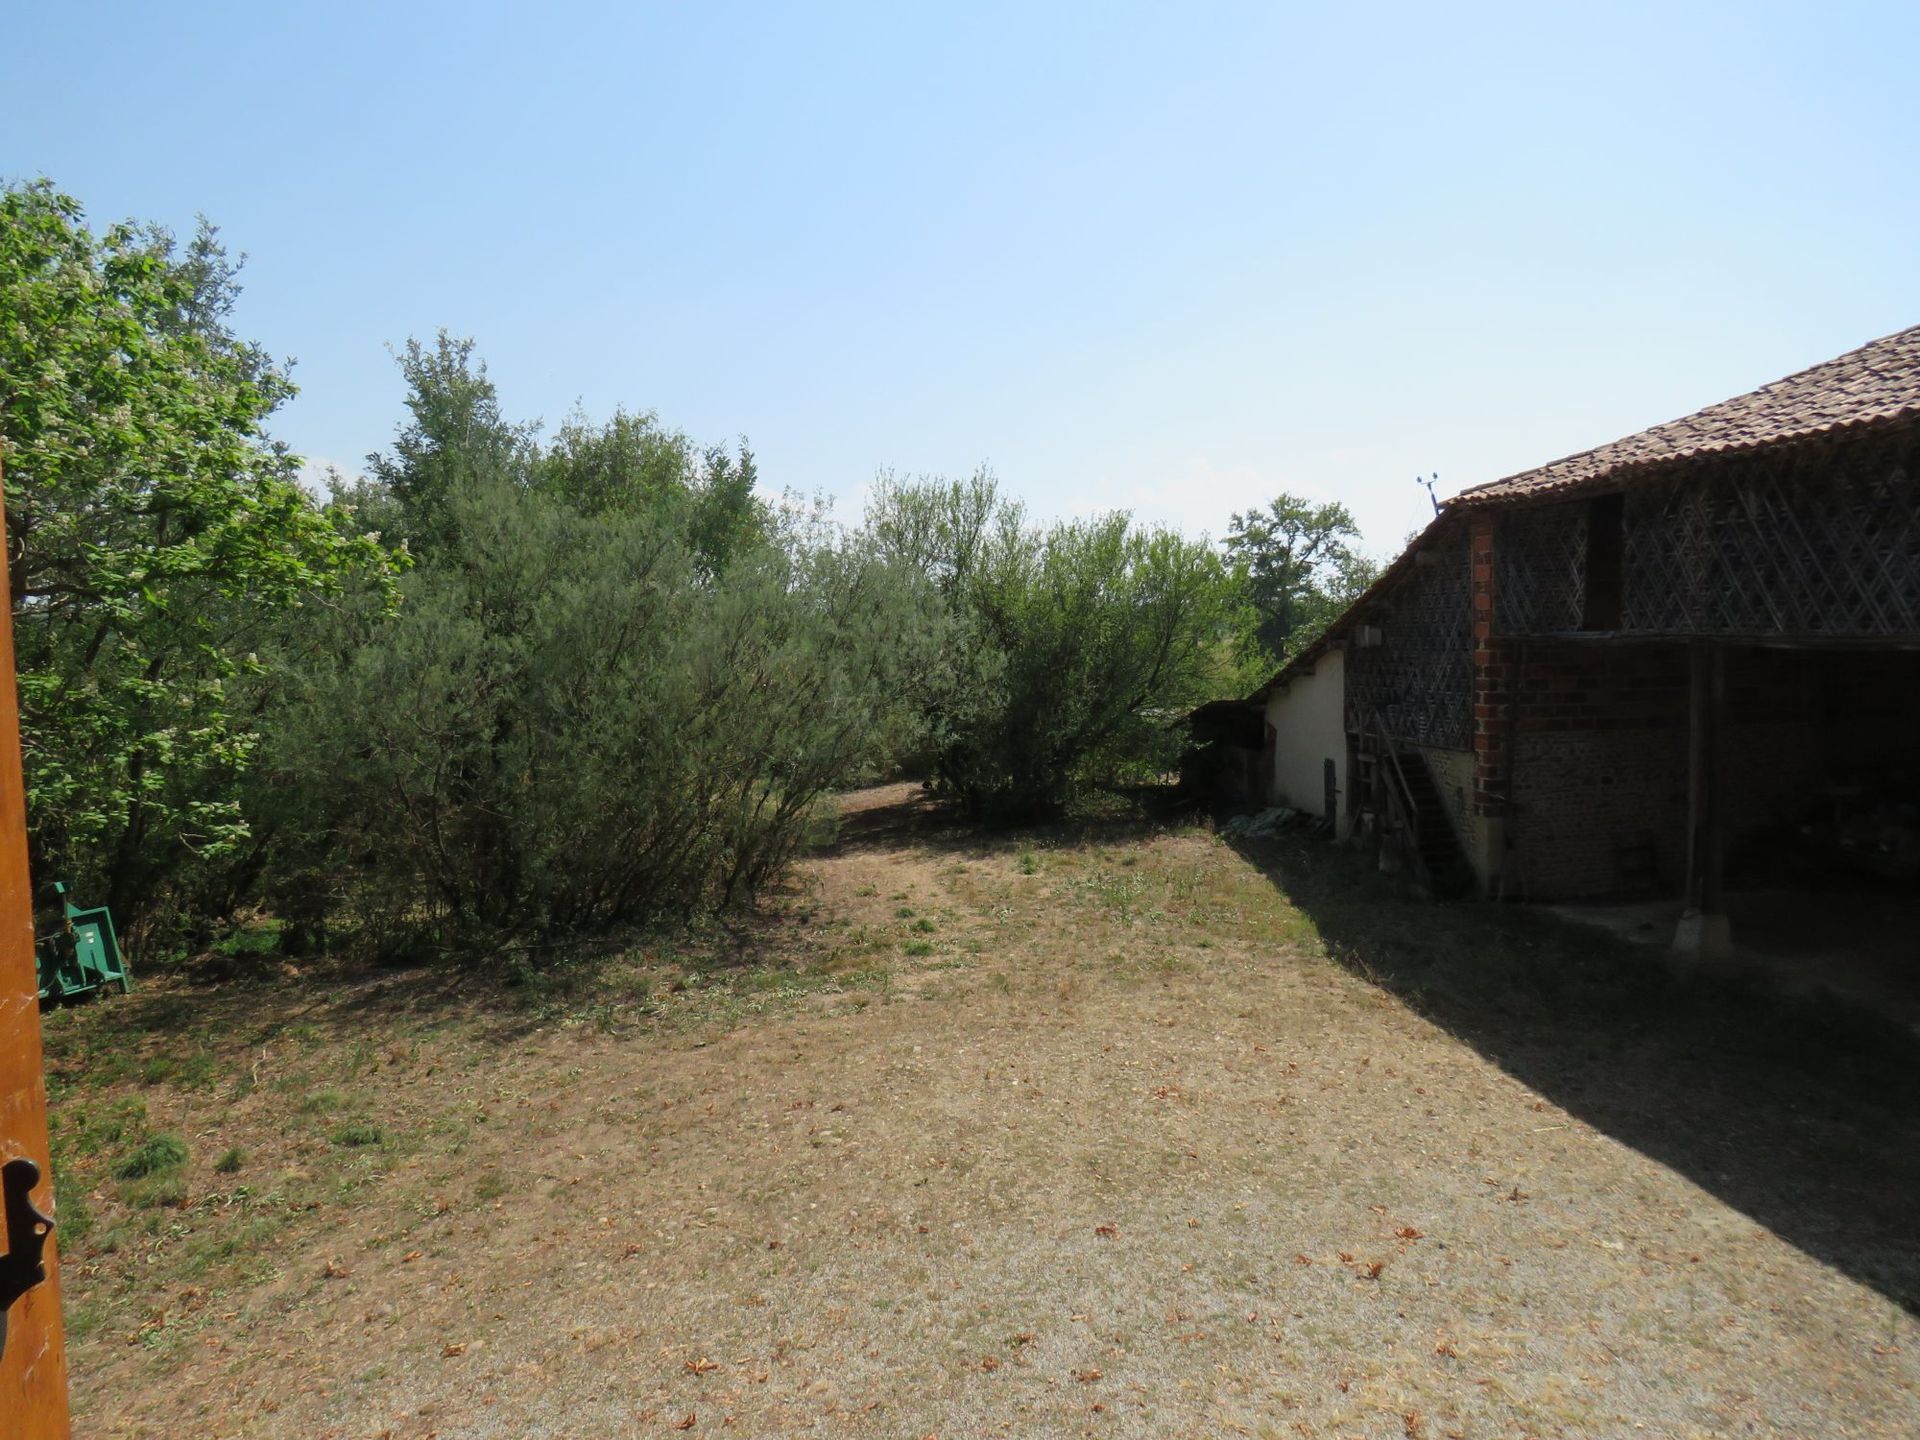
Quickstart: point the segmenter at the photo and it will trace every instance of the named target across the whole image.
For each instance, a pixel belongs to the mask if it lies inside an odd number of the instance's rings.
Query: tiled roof
[[[1508,478],[1468,488],[1445,503],[1443,512],[1384,570],[1369,589],[1335,619],[1322,636],[1291,659],[1248,699],[1254,700],[1306,670],[1382,596],[1397,585],[1419,551],[1445,526],[1463,518],[1459,512],[1476,506],[1520,503],[1625,478],[1629,472],[1707,455],[1737,453],[1827,433],[1920,416],[1920,326],[1914,326],[1743,395],[1626,438]]]
[[[1521,502],[1601,482],[1629,470],[1712,454],[1733,453],[1920,414],[1920,325],[1872,342],[1846,354],[1688,416],[1520,474],[1464,490],[1449,502],[1449,508]]]

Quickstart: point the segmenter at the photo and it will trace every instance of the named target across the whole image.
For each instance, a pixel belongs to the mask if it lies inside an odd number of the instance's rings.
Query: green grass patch
[[[177,1137],[166,1134],[154,1134],[127,1153],[113,1166],[112,1174],[120,1180],[136,1180],[165,1173],[183,1167],[189,1158],[188,1146]]]
[[[133,1209],[174,1208],[185,1204],[188,1196],[188,1187],[185,1177],[175,1172],[164,1172],[129,1181],[122,1186],[121,1197]]]
[[[309,1094],[299,1104],[298,1109],[300,1113],[314,1115],[329,1115],[337,1112],[346,1105],[345,1097],[340,1092],[329,1089],[323,1089]]]

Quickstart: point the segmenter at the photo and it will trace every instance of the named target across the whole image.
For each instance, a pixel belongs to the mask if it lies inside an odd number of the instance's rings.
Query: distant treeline
[[[418,952],[471,939],[691,915],[749,901],[823,825],[832,791],[906,766],[982,822],[1055,815],[1092,781],[1162,774],[1183,738],[1171,720],[1196,702],[1241,690],[1274,659],[1274,514],[1238,517],[1226,550],[1114,516],[1037,526],[983,474],[962,482],[883,480],[857,526],[765,497],[749,450],[702,447],[645,413],[570,419],[549,437],[508,418],[470,343],[443,335],[401,353],[408,409],[390,447],[322,502],[297,484],[298,461],[265,428],[292,388],[285,365],[230,330],[237,270],[208,226],[186,243],[151,225],[90,231],[77,204],[43,182],[0,190],[0,424],[34,877],[103,898],[153,947],[193,947],[250,906],[280,916],[296,941]]]

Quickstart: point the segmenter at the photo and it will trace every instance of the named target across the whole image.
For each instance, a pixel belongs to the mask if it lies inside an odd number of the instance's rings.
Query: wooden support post
[[[1732,956],[1731,930],[1724,903],[1725,813],[1722,738],[1725,702],[1725,648],[1717,642],[1697,641],[1690,649],[1689,777],[1689,814],[1686,886],[1683,911],[1674,939],[1674,950],[1699,961],[1722,961]]]
[[[10,607],[0,614],[0,1165],[22,1157],[37,1165],[40,1179],[30,1198],[41,1213],[54,1212],[34,946],[33,910],[27,862],[24,795]],[[69,1435],[66,1369],[58,1278],[57,1242],[50,1236],[41,1255],[47,1274],[0,1313],[0,1432],[9,1440],[62,1440]],[[0,594],[7,594],[5,547],[0,544]],[[0,1227],[0,1248],[10,1244],[5,1229]]]

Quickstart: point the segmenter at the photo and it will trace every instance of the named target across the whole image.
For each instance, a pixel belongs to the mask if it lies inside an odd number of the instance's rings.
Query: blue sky
[[[985,461],[1042,516],[1122,507],[1198,534],[1284,489],[1349,502],[1375,551],[1392,551],[1427,510],[1414,475],[1439,470],[1443,493],[1546,461],[1697,408],[1920,320],[1920,7],[1909,5],[1176,6],[576,4],[96,5],[19,6],[6,26],[0,174],[53,176],[101,221],[133,215],[186,227],[203,211],[250,257],[240,328],[297,363],[301,392],[276,427],[301,452],[351,465],[393,433],[401,388],[384,346],[443,327],[477,338],[512,414],[558,420],[573,407],[651,409],[705,441],[748,435],[770,484],[837,496],[847,514],[877,469],[960,474]]]

